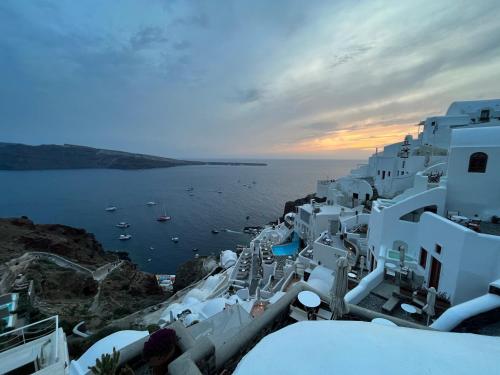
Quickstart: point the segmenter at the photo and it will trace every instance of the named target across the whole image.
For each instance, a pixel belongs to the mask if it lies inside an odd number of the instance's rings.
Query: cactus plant
[[[106,353],[107,354],[102,354],[101,359],[97,359],[95,365],[87,367],[92,371],[93,374],[98,375],[115,375],[118,365],[119,361],[120,353],[116,351],[114,346],[112,354]]]

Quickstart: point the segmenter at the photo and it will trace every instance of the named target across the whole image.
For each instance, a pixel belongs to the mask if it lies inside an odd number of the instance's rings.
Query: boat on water
[[[216,229],[212,229],[211,233],[212,231],[212,234],[218,234],[219,232],[220,231]]]
[[[116,227],[121,228],[123,229],[131,227],[130,226],[130,224],[126,222],[121,222],[117,224]]]
[[[109,206],[105,208],[105,211],[109,212],[113,212],[117,210],[117,207],[113,206]]]
[[[152,201],[150,201],[146,203],[147,205],[148,206],[152,206],[156,205],[156,202]]]
[[[150,258],[148,258],[148,262],[151,262],[152,259]]]
[[[200,250],[197,248],[193,248],[192,250],[193,252],[197,252]]]
[[[165,206],[163,206],[163,214],[158,217],[157,220],[157,221],[161,222],[165,222],[171,220],[171,216],[167,215],[166,212]]]
[[[194,188],[193,187],[189,187],[185,190],[189,192],[190,192],[194,190]]]
[[[122,241],[129,240],[132,238],[132,235],[128,234],[124,234],[120,235],[118,239]]]
[[[173,237],[171,238],[172,242],[177,243],[179,241],[179,237]]]
[[[151,250],[153,250],[156,249],[152,246],[151,245],[149,249]]]

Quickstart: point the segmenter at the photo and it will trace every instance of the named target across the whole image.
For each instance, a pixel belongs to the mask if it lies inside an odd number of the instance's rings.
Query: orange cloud
[[[282,152],[302,154],[316,154],[335,153],[343,151],[354,150],[365,151],[374,150],[376,147],[381,148],[386,145],[402,141],[406,134],[416,134],[416,127],[408,124],[395,124],[391,125],[371,125],[359,128],[346,128],[333,131],[317,137],[305,139],[291,144],[279,146],[276,152]]]

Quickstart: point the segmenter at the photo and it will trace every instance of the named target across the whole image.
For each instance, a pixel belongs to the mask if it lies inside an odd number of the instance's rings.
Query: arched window
[[[473,153],[470,157],[469,162],[468,172],[479,173],[485,173],[487,164],[488,156],[486,153],[480,152],[475,152],[477,153]]]

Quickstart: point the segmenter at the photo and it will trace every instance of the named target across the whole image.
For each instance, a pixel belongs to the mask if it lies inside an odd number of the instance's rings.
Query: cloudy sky
[[[117,1],[1,0],[0,8],[0,141],[30,143],[69,143],[186,158],[221,157],[279,157],[362,158],[373,152],[374,148],[398,140],[407,133],[415,133],[417,123],[429,115],[444,113],[450,102],[457,100],[500,97],[500,4],[499,0],[363,1],[244,0],[226,1],[122,0]]]

